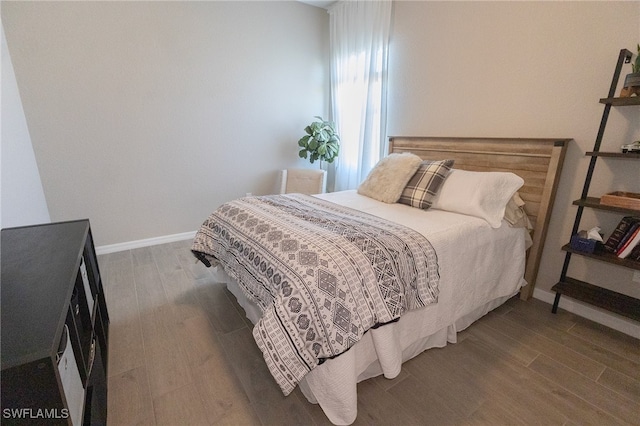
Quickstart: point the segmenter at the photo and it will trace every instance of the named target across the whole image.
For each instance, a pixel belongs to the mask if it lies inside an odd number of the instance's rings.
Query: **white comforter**
[[[370,331],[346,353],[327,361],[310,372],[300,384],[301,389],[310,402],[319,403],[328,418],[335,424],[351,424],[357,416],[357,382],[382,374],[389,379],[399,374],[402,363],[431,347],[440,347],[456,341],[456,333],[516,293],[524,285],[525,253],[528,240],[525,228],[511,228],[505,221],[499,229],[494,229],[482,219],[433,209],[422,210],[399,204],[386,204],[358,194],[354,190],[318,195],[318,197],[406,225],[427,236],[437,253],[440,272],[440,293],[438,303],[407,313],[397,322]],[[255,323],[260,311],[247,302],[236,285],[226,278],[229,287],[247,312],[247,316]]]

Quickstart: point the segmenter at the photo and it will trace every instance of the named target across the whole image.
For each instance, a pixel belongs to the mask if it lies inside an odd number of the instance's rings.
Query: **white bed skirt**
[[[475,321],[502,304],[518,292],[519,288],[514,293],[496,298],[481,306],[461,315],[449,325],[433,330],[434,305],[406,313],[399,321],[368,331],[359,342],[338,357],[326,361],[308,373],[300,383],[300,389],[310,403],[319,404],[330,421],[337,425],[348,425],[354,422],[357,416],[357,382],[381,375],[390,379],[394,378],[400,373],[402,363],[431,348],[444,347],[448,343],[457,343],[457,333],[466,328]],[[217,281],[226,283],[228,289],[236,298],[245,311],[248,319],[255,324],[261,316],[259,308],[245,297],[241,289],[224,271],[221,267],[217,267],[214,273]],[[527,284],[523,279],[521,285]]]

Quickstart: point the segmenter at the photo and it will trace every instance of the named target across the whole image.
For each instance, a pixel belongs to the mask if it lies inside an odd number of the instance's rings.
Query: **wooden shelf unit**
[[[619,258],[617,255],[608,253],[591,253],[574,250],[568,243],[562,247],[562,250],[568,252],[582,256],[621,266],[636,270],[640,270],[640,262],[624,258]]]
[[[587,156],[604,157],[618,158],[625,159],[636,159],[640,158],[640,153],[633,153],[627,152],[629,153],[615,152],[595,152],[591,151],[586,153]]]
[[[585,199],[581,199],[573,201],[573,205],[592,208],[595,209],[621,213],[629,215],[640,216],[640,210],[625,208],[626,207],[614,206],[605,204],[601,204],[600,198],[594,197],[586,197]]]
[[[600,99],[600,103],[607,105],[618,106],[629,106],[640,105],[640,99],[639,95],[634,97],[627,97],[623,98],[617,97],[609,97]],[[617,84],[617,78],[616,81]],[[622,49],[625,50],[627,49]]]
[[[568,243],[561,248],[566,252],[563,267],[559,281],[550,289],[556,292],[552,312],[556,314],[561,295],[587,303],[634,320],[640,322],[640,300],[602,287],[573,278],[567,275],[572,255],[577,255],[592,259],[635,270],[640,270],[640,262],[630,259],[623,259],[614,254],[606,253],[588,253],[575,250]],[[632,53],[626,49],[621,48],[607,98],[600,99],[600,103],[605,105],[598,133],[592,151],[586,152],[586,156],[591,157],[583,188],[582,194],[580,199],[573,201],[573,205],[578,206],[571,235],[577,234],[580,226],[583,210],[587,208],[626,215],[640,216],[640,210],[602,204],[599,198],[588,196],[590,184],[593,177],[598,158],[617,160],[640,160],[640,153],[628,153],[604,151],[600,151],[600,147],[603,137],[611,107],[617,107],[640,106],[640,97],[630,97],[624,98],[614,97],[623,65],[631,60]]]
[[[640,321],[640,300],[582,281],[567,277],[564,281],[560,281],[554,286],[554,290],[559,294],[563,294],[574,299],[588,303],[637,321]]]

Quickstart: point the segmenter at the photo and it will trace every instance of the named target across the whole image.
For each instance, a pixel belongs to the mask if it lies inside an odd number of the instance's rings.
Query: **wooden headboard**
[[[513,172],[524,179],[524,186],[518,191],[525,203],[525,210],[534,227],[532,236],[533,244],[528,252],[525,279],[529,284],[521,290],[520,297],[526,300],[532,295],[558,183],[561,169],[569,139],[478,138],[431,137],[389,137],[389,153],[411,152],[426,160],[455,159],[454,168],[472,171],[498,171]]]

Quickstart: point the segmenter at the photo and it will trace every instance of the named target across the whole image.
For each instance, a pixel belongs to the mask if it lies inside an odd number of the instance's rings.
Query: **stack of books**
[[[625,258],[640,261],[640,217],[634,216],[624,216],[604,245],[604,251],[616,255],[620,258]]]

